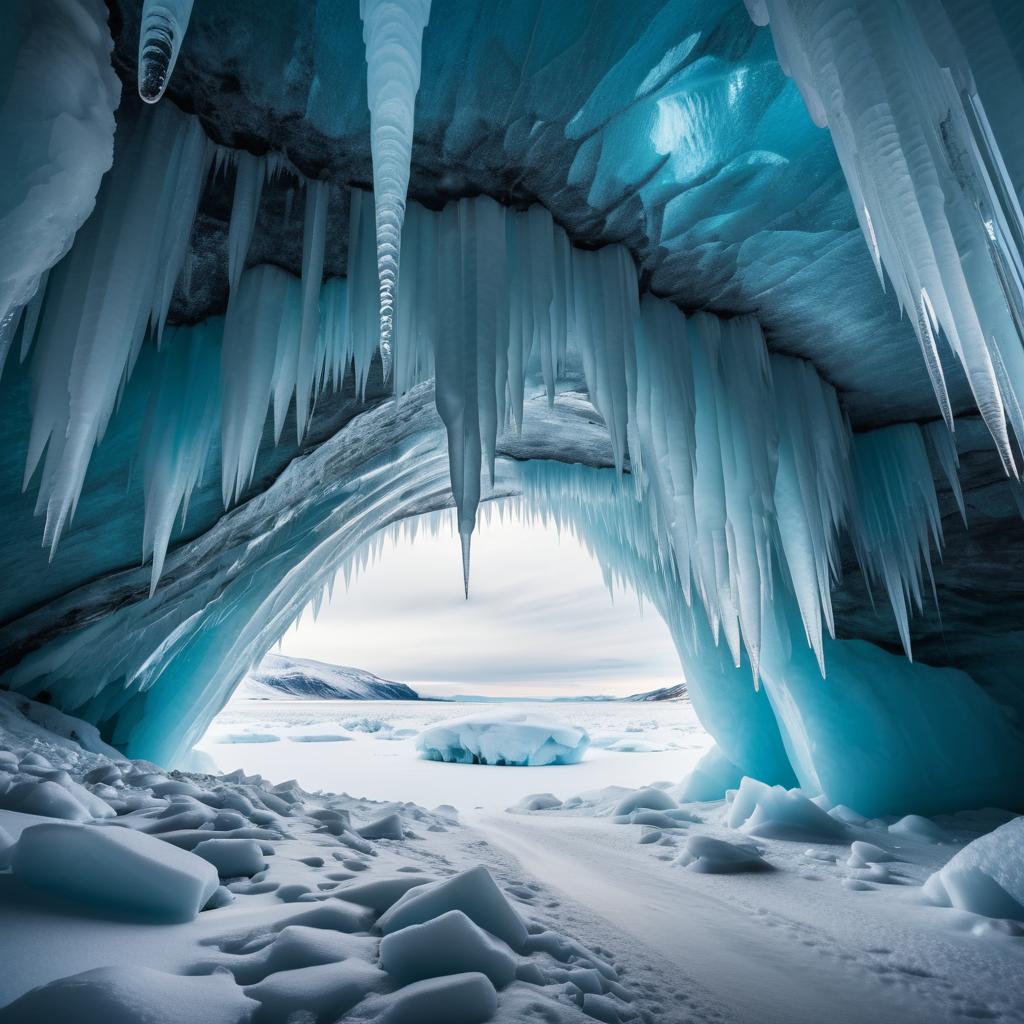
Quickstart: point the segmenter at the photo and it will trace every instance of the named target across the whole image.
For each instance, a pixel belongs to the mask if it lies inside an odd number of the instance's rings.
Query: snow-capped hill
[[[675,685],[629,696],[623,699],[629,702],[642,702],[665,701],[683,700],[688,698],[688,691],[685,683],[680,683]]]
[[[304,699],[339,700],[419,700],[419,695],[408,686],[382,679],[369,672],[352,667],[331,665],[311,660],[268,654],[257,669],[253,670],[243,681],[236,692],[236,698],[251,699],[272,699],[284,697]]]

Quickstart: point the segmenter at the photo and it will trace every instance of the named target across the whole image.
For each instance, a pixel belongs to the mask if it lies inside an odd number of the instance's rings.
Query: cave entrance
[[[643,785],[654,779],[679,780],[711,744],[684,695],[679,658],[668,626],[654,607],[626,583],[609,578],[579,537],[550,519],[525,513],[523,503],[515,498],[484,503],[474,541],[470,596],[464,597],[456,521],[452,509],[418,516],[378,533],[363,552],[340,569],[331,592],[307,607],[264,661],[242,683],[195,748],[222,770],[238,769],[276,779],[296,778],[305,789],[344,790],[356,786],[369,797],[502,809],[533,793],[555,789],[562,796],[609,785]],[[521,768],[441,764],[420,758],[416,739],[425,728],[470,715],[522,714],[536,715],[586,730],[591,742],[580,764]]]

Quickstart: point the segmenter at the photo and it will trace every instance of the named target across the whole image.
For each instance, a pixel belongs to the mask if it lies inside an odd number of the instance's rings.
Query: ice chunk
[[[37,1024],[41,1021],[73,1021],[77,1024],[159,1024],[247,1024],[258,1005],[243,995],[228,974],[216,974],[204,977],[183,977],[139,966],[125,967],[101,967],[54,981],[29,991],[0,1011],[0,1019],[6,1024]]]
[[[446,721],[422,731],[417,739],[417,747],[426,759],[471,764],[521,766],[572,764],[580,762],[589,744],[589,737],[585,729],[562,722],[552,717],[532,712],[515,712],[504,714],[484,714]]]
[[[67,823],[44,823],[24,829],[11,858],[16,878],[100,911],[121,910],[158,921],[187,921],[193,919],[220,885],[215,867],[195,855],[140,832],[113,826],[102,827]]]
[[[453,910],[421,924],[412,925],[384,936],[380,946],[381,967],[402,984],[437,976],[476,971],[486,975],[497,989],[510,984],[515,975],[516,960],[509,947],[484,931],[459,910]]]
[[[845,825],[833,818],[797,790],[788,790],[780,786],[770,786],[745,776],[731,804],[728,819],[728,826],[758,837],[817,842],[840,841],[847,833]]]
[[[436,918],[449,911],[460,910],[479,926],[505,942],[514,950],[522,950],[527,940],[527,932],[522,920],[502,893],[485,867],[481,865],[409,893],[378,919],[377,925],[384,935]]]
[[[279,971],[256,984],[244,988],[245,996],[258,1000],[261,1005],[254,1018],[255,1024],[270,1024],[291,1019],[291,1014],[304,1013],[319,1021],[334,1021],[364,999],[366,995],[382,987],[387,978],[378,968],[360,959],[352,958],[336,963],[326,963]]]
[[[380,840],[378,839],[400,840],[404,839],[404,834],[401,817],[396,813],[390,813],[361,827],[356,830],[359,835],[366,839]]]
[[[0,827],[0,870],[4,870],[9,864],[12,854],[15,841],[6,830]]]
[[[677,863],[699,873],[734,873],[766,870],[771,866],[762,858],[758,849],[752,843],[735,843],[706,836],[691,836],[686,839],[684,848],[677,859]]]
[[[416,982],[389,996],[382,1006],[383,1011],[378,1018],[382,1024],[480,1024],[491,1019],[497,1010],[497,997],[494,987],[485,975],[478,973],[466,973]]]
[[[1017,817],[970,843],[958,852],[938,871],[932,874],[924,885],[924,895],[938,905],[949,906],[994,918],[1010,918],[1024,922],[1024,817]]]
[[[17,782],[4,792],[0,793],[0,807],[9,810],[72,821],[84,822],[91,820],[92,814],[71,792],[56,783],[48,780],[39,782],[33,781]]]
[[[888,827],[888,831],[895,835],[913,839],[919,842],[934,844],[948,843],[952,840],[948,833],[940,826],[930,819],[917,814],[909,814]]]
[[[411,890],[428,884],[434,881],[433,875],[403,873],[389,878],[372,878],[368,881],[360,881],[336,890],[335,895],[340,899],[370,908],[378,913],[384,913]]]
[[[213,838],[199,843],[191,850],[194,854],[213,865],[221,878],[234,878],[253,875],[264,869],[266,865],[260,843],[253,839]]]
[[[676,801],[664,790],[652,787],[639,790],[629,794],[622,798],[615,808],[613,813],[617,816],[630,814],[634,811],[641,808],[653,810],[670,810],[676,808]]]

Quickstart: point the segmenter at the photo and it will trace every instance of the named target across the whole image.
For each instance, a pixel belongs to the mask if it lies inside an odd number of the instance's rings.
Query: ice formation
[[[1018,817],[973,841],[958,852],[925,882],[924,895],[939,906],[949,906],[994,918],[1011,918],[1024,922],[1024,818]]]
[[[1004,39],[994,4],[945,0],[881,5],[870,0],[795,3],[790,0],[745,0],[755,22],[770,25],[782,68],[795,78],[815,123],[829,127],[862,229],[880,275],[884,267],[904,311],[913,322],[943,417],[952,431],[953,417],[937,345],[943,336],[962,363],[978,407],[995,440],[1007,472],[1017,474],[1009,433],[1024,444],[1024,358],[1021,327],[1024,314],[1024,269],[1021,252],[1024,223],[1018,196],[1023,168],[1011,125],[1015,116],[1006,97],[982,88],[974,75],[976,51],[989,52]]]
[[[468,764],[515,766],[531,766],[578,763],[583,757],[589,744],[589,737],[585,729],[535,713],[522,712],[491,715],[474,715],[447,721],[423,731],[417,738],[417,748],[426,759]]]
[[[360,0],[360,16],[363,21],[367,68],[367,93],[371,119],[371,148],[373,164],[380,313],[380,349],[386,378],[391,371],[396,294],[398,288],[400,254],[410,172],[415,100],[420,81],[422,35],[430,15],[431,0]]]
[[[102,176],[112,166],[115,113],[122,88],[110,65],[111,40],[106,28],[107,11],[101,0],[14,0],[5,6],[0,61],[5,70],[0,83],[0,146],[10,155],[0,170],[0,285],[0,367],[1,371],[24,309],[37,292],[48,271],[68,252],[76,233],[93,209]],[[27,323],[39,314],[34,305],[24,314]],[[67,100],[75,96],[73,110]]]

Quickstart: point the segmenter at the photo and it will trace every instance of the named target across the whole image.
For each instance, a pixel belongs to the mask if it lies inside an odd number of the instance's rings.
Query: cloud
[[[628,693],[678,682],[682,673],[666,627],[653,608],[642,613],[635,595],[617,593],[614,602],[603,584],[599,567],[573,538],[543,527],[495,520],[479,528],[473,542],[470,600],[463,598],[458,540],[444,528],[437,537],[422,529],[414,541],[385,547],[379,560],[354,581],[347,592],[339,586],[314,625],[310,616],[283,638],[283,653],[363,668],[387,678],[415,684],[445,684],[434,692],[483,692],[496,694]]]

